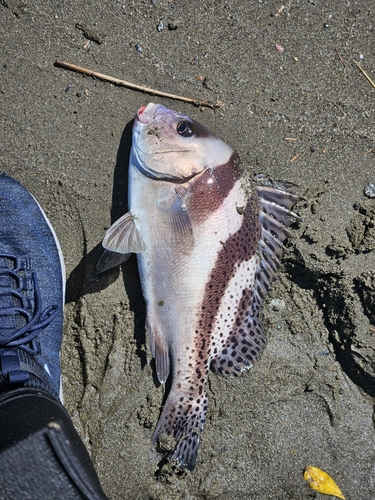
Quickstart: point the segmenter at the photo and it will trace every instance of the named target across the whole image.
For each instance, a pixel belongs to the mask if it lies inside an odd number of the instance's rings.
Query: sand
[[[303,478],[303,468],[311,464],[328,471],[349,500],[375,499],[374,395],[375,387],[375,199],[364,195],[367,184],[375,181],[375,120],[374,105],[375,89],[356,66],[355,61],[375,80],[374,38],[375,8],[369,0],[214,1],[36,1],[0,0],[0,112],[0,169],[21,181],[41,203],[57,232],[65,257],[68,277],[62,367],[66,406],[90,453],[109,499],[292,499],[323,498],[310,490]],[[302,198],[295,208],[302,220],[294,224],[281,269],[264,306],[264,323],[269,339],[263,355],[250,372],[236,379],[222,379],[210,373],[208,386],[209,412],[196,470],[192,474],[158,466],[160,458],[151,448],[151,437],[159,415],[165,391],[146,362],[144,325],[145,311],[134,256],[120,268],[96,279],[94,272],[105,229],[127,209],[127,167],[132,119],[139,106],[155,101],[194,117],[236,149],[249,171],[294,184],[293,191]],[[56,58],[116,77],[168,92],[225,104],[216,111],[144,94],[54,67]]]

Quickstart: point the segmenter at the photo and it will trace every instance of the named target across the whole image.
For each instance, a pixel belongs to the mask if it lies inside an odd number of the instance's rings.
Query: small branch
[[[293,158],[290,159],[290,163],[294,162],[294,161],[301,155],[297,153],[297,154],[294,155]]]
[[[336,46],[336,51],[339,58],[344,67],[346,67],[346,63],[344,61],[337,48]]]
[[[355,60],[354,62],[362,73],[363,73],[366,78],[371,84],[375,89],[375,84],[371,79],[369,76]]]
[[[97,72],[72,64],[60,60],[56,60],[54,65],[66,69],[101,79],[101,80],[108,81],[114,84],[161,97],[166,97],[172,99],[194,104],[194,105],[208,107],[212,109],[216,109],[222,107],[223,105],[220,101],[213,103],[206,101],[201,101],[197,99],[176,95],[160,91],[150,88],[142,86],[113,77]]]
[[[277,14],[276,12],[275,17],[277,17],[282,13],[285,8],[285,5],[283,5],[277,10]]]

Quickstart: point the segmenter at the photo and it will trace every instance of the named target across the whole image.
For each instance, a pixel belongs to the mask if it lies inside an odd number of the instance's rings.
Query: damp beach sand
[[[106,493],[112,499],[299,499],[318,498],[303,479],[303,469],[311,464],[330,473],[347,499],[372,500],[375,496],[375,435],[374,424],[375,370],[375,204],[366,187],[375,183],[375,64],[374,51],[375,10],[367,0],[349,1],[190,1],[24,2],[5,0],[0,3],[0,115],[1,119],[0,170],[20,180],[40,202],[55,228],[65,256],[68,274],[62,364],[65,404],[92,457]],[[170,465],[159,466],[160,456],[151,449],[151,438],[165,398],[165,387],[158,384],[152,366],[148,366],[144,330],[145,310],[134,256],[120,268],[97,278],[93,270],[101,253],[101,239],[111,223],[127,211],[127,165],[131,136],[131,121],[138,108],[152,100],[196,119],[236,150],[251,173],[291,183],[301,200],[294,209],[302,218],[292,226],[293,235],[264,308],[264,325],[268,335],[268,347],[249,373],[235,379],[222,379],[210,372],[208,388],[209,410],[195,473],[177,471]],[[140,85],[204,101],[224,103],[217,110],[150,95],[54,66],[57,59]]]

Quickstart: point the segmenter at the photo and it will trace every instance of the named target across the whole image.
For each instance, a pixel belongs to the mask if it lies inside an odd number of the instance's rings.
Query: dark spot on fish
[[[215,137],[213,133],[198,122],[194,121],[196,120],[191,120],[192,124],[194,128],[195,135],[197,138],[214,137]]]
[[[160,300],[158,303],[159,306],[163,306],[164,305],[164,301]]]
[[[160,128],[156,127],[152,128],[150,128],[147,133],[149,135],[155,135],[159,140],[160,138]]]

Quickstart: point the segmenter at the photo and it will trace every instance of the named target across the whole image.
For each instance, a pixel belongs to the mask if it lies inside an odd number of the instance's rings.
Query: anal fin
[[[156,327],[151,325],[150,321],[147,318],[146,323],[146,328],[148,335],[151,352],[155,360],[156,373],[160,383],[165,383],[169,375],[170,371],[170,356],[168,347],[165,341]]]

